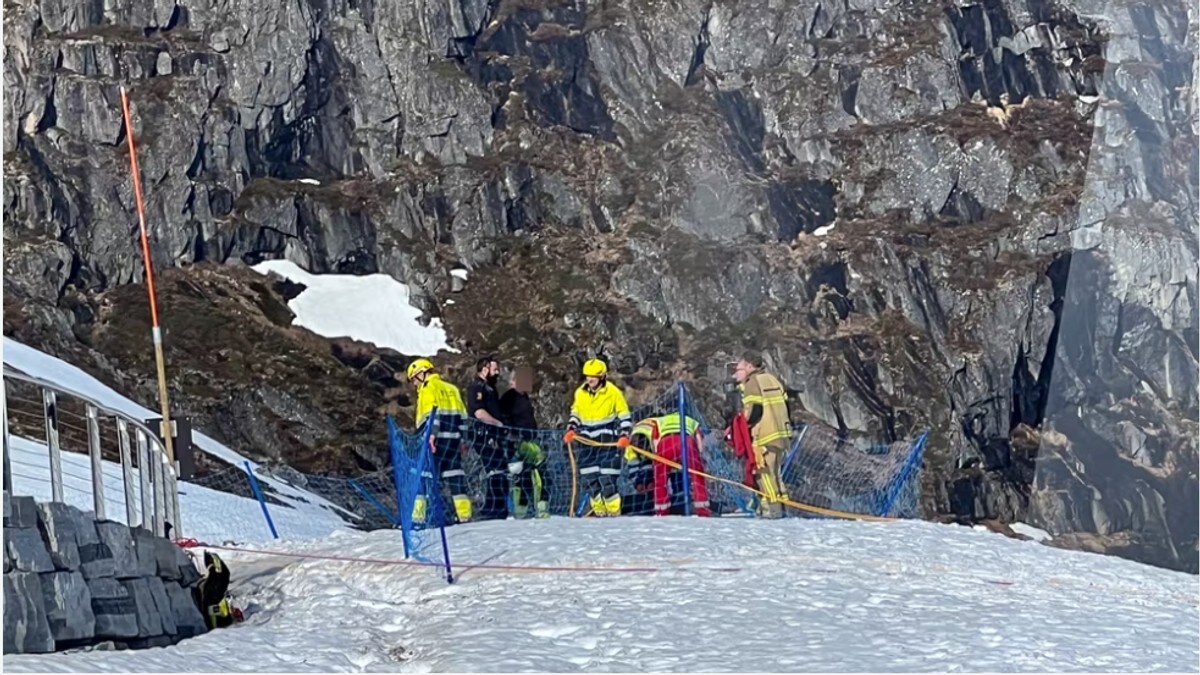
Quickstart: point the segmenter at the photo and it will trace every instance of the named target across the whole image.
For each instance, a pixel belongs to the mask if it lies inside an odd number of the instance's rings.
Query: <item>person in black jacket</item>
[[[494,357],[486,356],[477,361],[477,376],[467,388],[467,401],[468,415],[471,419],[469,427],[472,448],[478,457],[486,474],[483,502],[478,520],[503,519],[507,517],[507,505],[508,479],[506,474],[509,462],[509,445],[502,418],[500,400],[495,388],[499,374],[499,365]]]
[[[537,423],[530,394],[533,388],[533,370],[526,365],[513,370],[509,388],[500,399],[501,419],[510,431],[509,440],[516,450],[508,467],[512,484],[511,491],[512,515],[516,518],[529,518],[529,506],[531,502],[535,505],[537,518],[549,517],[548,491],[541,468],[545,460],[545,452],[537,442]]]

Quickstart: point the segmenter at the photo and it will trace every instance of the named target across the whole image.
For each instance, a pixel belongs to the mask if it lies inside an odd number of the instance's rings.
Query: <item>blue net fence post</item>
[[[260,486],[256,477],[251,468],[249,461],[247,459],[244,464],[253,492],[260,505],[263,514],[269,528],[274,539],[279,539],[276,528],[271,517]]]
[[[680,429],[679,430],[680,439],[684,512],[685,516],[691,516],[691,478],[689,470],[688,449],[688,428],[686,414],[686,398],[684,382],[680,381],[677,386],[678,390],[678,412]]]
[[[903,467],[888,489],[882,506],[878,515],[887,517],[891,513],[899,496],[907,484],[910,476],[920,463],[928,433],[926,430],[915,442]]]
[[[791,446],[787,455],[784,460],[780,473],[781,481],[787,475],[787,471],[795,458],[800,447],[804,437],[808,430],[808,425],[803,425]]]
[[[447,583],[452,584],[454,580],[450,561],[448,544],[445,532],[445,522],[444,505],[439,508],[440,515],[438,521]],[[419,454],[423,458],[429,454],[429,447],[433,425],[433,421],[438,413],[438,409],[436,406],[431,409],[423,432],[420,437],[418,449]],[[430,498],[426,501],[433,501],[439,504],[443,504],[441,497],[441,487],[436,466],[431,466],[430,472],[433,476],[431,482],[432,488]]]
[[[725,441],[720,429],[712,429],[695,400],[687,389],[687,385],[681,383],[683,391],[682,402],[678,391],[666,391],[663,412],[670,414],[682,406],[685,425],[689,417],[698,427],[698,434],[688,434],[678,473],[679,491],[689,499],[692,514],[696,511],[694,491],[699,492],[696,481],[703,481],[706,489],[710,513],[717,516],[733,513],[750,513],[747,497],[750,493],[741,488],[742,468],[732,449]],[[732,484],[703,478],[691,472],[700,471],[732,482]],[[687,453],[687,446],[694,446],[694,454]],[[683,458],[687,458],[687,471],[683,471]]]
[[[454,584],[454,578],[450,558],[447,539],[445,532],[444,521],[440,526],[440,533],[443,555],[445,563],[446,579],[448,584]]]
[[[410,540],[412,531],[413,509],[413,497],[405,488],[404,475],[401,468],[409,466],[403,453],[403,441],[399,430],[392,416],[388,414],[387,421],[389,444],[389,452],[392,464],[392,475],[396,493],[397,518],[401,528],[405,559],[411,557]]]

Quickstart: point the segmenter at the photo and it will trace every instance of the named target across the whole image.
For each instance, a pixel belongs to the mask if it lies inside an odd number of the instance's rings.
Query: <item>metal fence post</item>
[[[172,470],[170,477],[170,502],[172,522],[174,535],[176,539],[181,538],[183,533],[182,524],[182,519],[179,500],[178,479],[178,474]]]
[[[130,443],[127,420],[117,417],[117,423],[118,441],[119,445],[126,518],[126,525],[133,527],[136,521],[137,509],[134,497],[134,483],[133,479]]]
[[[63,484],[61,458],[59,442],[57,407],[57,399],[55,391],[43,388],[43,407],[47,448],[49,452],[50,478],[52,493],[52,502],[63,502]]]
[[[151,459],[154,502],[154,533],[158,536],[165,536],[164,520],[166,516],[165,499],[163,481],[163,458],[164,452],[158,442],[154,443],[150,450]]]
[[[681,453],[682,481],[684,496],[684,516],[691,516],[691,485],[688,456],[688,435],[685,412],[685,391],[683,381],[678,382],[678,409],[680,429],[679,429]]]
[[[5,382],[3,387],[0,391],[0,408],[2,408],[3,422],[3,489],[11,494],[13,489],[12,484],[12,480],[10,440],[7,416],[7,382]]]
[[[86,418],[88,437],[88,445],[91,468],[91,477],[95,517],[99,520],[106,520],[106,514],[104,498],[103,473],[99,426],[99,411],[94,405],[88,404],[86,408]]]
[[[153,511],[153,497],[151,481],[152,475],[152,470],[149,460],[148,443],[147,435],[141,428],[137,428],[135,434],[137,455],[141,519],[140,526],[152,531]]]

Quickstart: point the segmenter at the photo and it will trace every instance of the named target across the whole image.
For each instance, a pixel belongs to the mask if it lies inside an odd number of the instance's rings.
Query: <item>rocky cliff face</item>
[[[315,272],[385,272],[411,285],[421,309],[442,319],[464,355],[448,359],[455,374],[477,348],[536,364],[543,374],[542,417],[561,420],[574,370],[586,354],[605,354],[635,399],[678,376],[697,382],[714,414],[722,409],[723,362],[742,349],[759,349],[796,394],[798,417],[886,441],[931,428],[923,507],[929,518],[1029,520],[1070,543],[1188,570],[1197,570],[1197,138],[1195,17],[1185,2],[1092,0],[908,1],[514,0],[382,3],[366,0],[83,2],[18,0],[5,13],[5,256],[6,333],[148,383],[154,372],[145,358],[108,353],[93,338],[128,318],[120,311],[98,317],[98,297],[137,297],[125,288],[142,277],[117,86],[130,86],[156,266],[218,288],[227,266],[284,256]],[[171,289],[163,309],[180,396],[205,398],[180,377],[218,370],[218,382],[242,388],[243,418],[287,419],[267,373],[220,372],[205,353],[206,302],[187,305],[195,321],[174,321]],[[336,419],[329,433],[285,438],[268,451],[285,459],[339,449]],[[405,403],[379,383],[362,404],[364,438],[384,401]],[[204,427],[252,453],[265,442],[221,427],[224,411]],[[451,264],[473,270],[464,290],[453,292]],[[299,377],[315,398],[320,368]],[[338,353],[355,368],[379,360]],[[323,405],[310,397],[290,409]]]

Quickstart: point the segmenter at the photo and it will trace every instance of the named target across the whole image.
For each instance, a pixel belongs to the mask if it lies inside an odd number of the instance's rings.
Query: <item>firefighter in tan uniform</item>
[[[735,365],[734,378],[738,382],[741,393],[743,411],[750,429],[756,468],[755,476],[760,490],[766,495],[761,515],[768,518],[778,518],[783,516],[782,500],[787,500],[786,488],[779,473],[781,458],[788,449],[791,432],[786,390],[776,377],[760,369],[761,363],[757,356],[749,355],[742,358]]]

